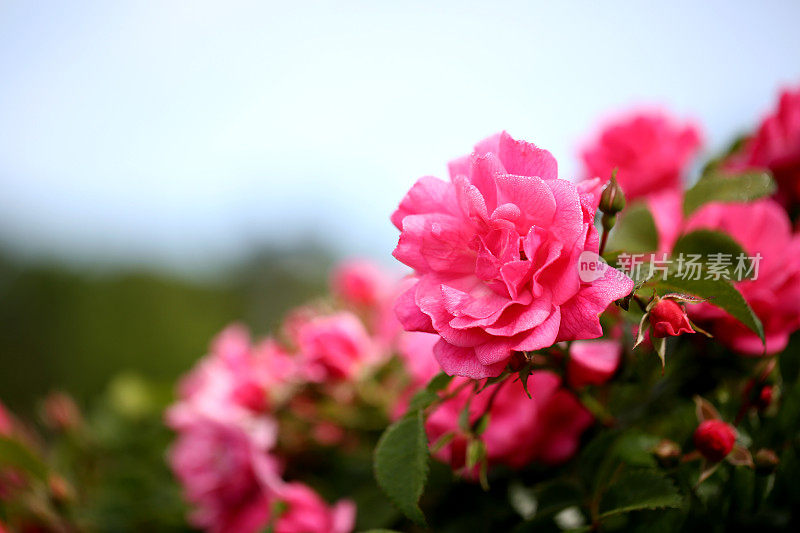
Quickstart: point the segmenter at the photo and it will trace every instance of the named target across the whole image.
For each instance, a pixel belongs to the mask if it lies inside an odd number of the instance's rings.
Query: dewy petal
[[[453,182],[457,199],[463,216],[474,223],[480,224],[488,219],[488,212],[485,201],[479,189],[470,183],[470,181],[465,176],[457,176]]]
[[[553,179],[544,182],[551,190],[557,206],[550,230],[563,242],[566,248],[571,248],[582,232],[583,226],[583,212],[578,191],[574,184],[562,179]]]
[[[403,220],[403,230],[393,254],[398,260],[420,272],[425,272],[431,270],[439,272],[466,273],[474,271],[475,253],[469,246],[471,235],[458,218],[445,214],[428,214],[426,215],[408,215]]]
[[[508,339],[498,338],[489,342],[479,345],[474,348],[475,355],[480,363],[484,365],[501,364],[506,362],[511,357],[511,348],[512,342]]]
[[[536,327],[529,333],[523,336],[516,344],[513,348],[519,351],[531,351],[549,347],[555,343],[559,332],[562,321],[562,314],[561,309],[555,307],[547,319],[543,323]]]
[[[584,284],[574,297],[561,306],[561,325],[556,341],[592,339],[602,336],[603,332],[599,322],[599,316],[608,306],[612,302],[629,294],[633,287],[633,281],[627,276],[613,268],[602,263],[597,263],[604,271],[604,275],[590,284]]]
[[[455,214],[459,211],[454,189],[450,183],[431,176],[426,176],[419,179],[412,187],[401,202],[398,208],[391,216],[391,222],[402,232],[402,222],[404,217],[414,214],[437,213]]]
[[[488,211],[493,211],[497,204],[497,194],[495,184],[495,179],[497,175],[506,173],[505,169],[496,155],[492,153],[488,153],[484,155],[473,154],[471,158],[469,177],[470,181],[481,193],[484,199]]]
[[[474,379],[481,379],[489,377],[495,377],[501,374],[505,366],[505,362],[489,365],[484,365],[479,362],[473,348],[460,348],[447,343],[444,339],[440,339],[433,347],[434,354],[442,369],[446,374],[462,376]]]
[[[500,205],[507,203],[519,206],[522,215],[516,220],[517,231],[521,234],[527,234],[531,226],[549,227],[553,222],[556,211],[556,200],[551,190],[541,178],[509,174],[501,174],[496,176],[497,200]]]
[[[488,334],[506,337],[513,336],[523,332],[528,331],[541,324],[551,315],[552,309],[551,303],[549,297],[544,296],[539,298],[534,299],[532,303],[526,306],[518,305],[509,306],[503,313],[491,326],[487,326],[483,328]]]
[[[504,166],[509,173],[525,176],[535,176],[544,179],[554,179],[558,177],[557,162],[549,151],[537,147],[533,144],[520,140],[514,140],[507,132],[502,132],[499,139],[498,154]]]

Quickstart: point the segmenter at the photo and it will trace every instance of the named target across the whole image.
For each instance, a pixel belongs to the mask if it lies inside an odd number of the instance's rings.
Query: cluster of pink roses
[[[441,371],[433,350],[440,337],[428,333],[404,332],[394,314],[393,304],[398,294],[409,289],[410,280],[397,281],[370,263],[352,261],[339,267],[332,278],[333,303],[302,307],[290,314],[283,328],[284,341],[272,337],[254,344],[244,328],[232,325],[217,336],[210,351],[180,383],[178,402],[167,411],[167,423],[178,435],[168,457],[192,507],[191,523],[210,531],[258,531],[271,524],[277,533],[312,531],[346,532],[353,528],[355,508],[348,500],[329,507],[312,489],[298,482],[287,482],[282,479],[285,462],[291,461],[292,448],[302,436],[288,427],[302,419],[306,424],[298,431],[312,437],[317,445],[336,445],[354,440],[358,431],[343,421],[326,419],[319,404],[325,401],[358,409],[359,382],[375,382],[377,370],[395,355],[404,365],[406,378],[398,381],[394,375],[378,386],[386,417],[396,419],[403,415],[411,397]],[[471,403],[471,412],[489,408],[492,422],[484,435],[490,462],[519,467],[535,461],[547,464],[560,463],[575,454],[582,432],[592,424],[593,418],[553,372],[534,372],[530,379],[537,389],[535,399],[529,401],[520,383],[504,385],[491,406],[487,406],[488,391]],[[615,371],[622,347],[613,341],[596,341],[574,346],[568,379],[574,387],[605,382]],[[472,393],[467,389],[436,407],[427,423],[430,443],[457,427],[459,415]],[[457,438],[436,455],[459,470],[463,465],[463,439]],[[453,382],[451,391],[462,382]]]
[[[400,283],[369,262],[345,263],[332,277],[333,302],[300,308],[287,318],[282,341],[272,338],[254,345],[242,328],[231,327],[218,336],[209,354],[182,382],[179,401],[167,413],[168,424],[179,433],[169,459],[194,508],[193,524],[214,531],[256,531],[271,525],[276,532],[350,531],[354,524],[355,506],[346,500],[329,507],[310,487],[282,479],[293,440],[285,416],[301,418],[318,445],[347,443],[357,431],[340,420],[325,419],[318,404],[325,401],[357,409],[367,382],[378,388],[379,405],[388,419],[401,419],[414,395],[441,371],[455,377],[425,412],[424,425],[434,456],[474,479],[479,473],[467,450],[480,438],[486,464],[521,468],[533,462],[554,466],[571,458],[596,417],[577,399],[581,388],[606,385],[622,363],[624,329],[619,311],[607,312],[612,302],[633,297],[634,281],[600,260],[601,244],[595,221],[605,182],[613,172],[628,201],[643,202],[651,210],[659,237],[658,252],[670,252],[679,237],[698,228],[727,232],[750,256],[761,255],[759,276],[735,284],[764,326],[767,353],[781,352],[800,323],[800,237],[793,230],[789,212],[800,192],[800,93],[786,92],[778,108],[745,144],[718,166],[720,173],[760,167],[773,172],[779,184],[778,198],[747,203],[709,203],[685,217],[683,207],[687,169],[702,144],[698,129],[656,112],[636,113],[607,125],[583,152],[584,179],[576,183],[559,178],[555,159],[548,151],[501,133],[479,142],[472,153],[449,163],[450,181],[428,176],[419,179],[390,218],[401,234],[393,255],[414,272]],[[760,338],[722,309],[685,295],[667,295],[642,305],[651,340],[707,329],[732,349],[749,355],[764,352]],[[717,463],[734,449],[732,428],[712,420],[697,430],[696,446],[709,461]],[[377,375],[395,356],[404,364],[406,379]],[[579,263],[593,260],[596,277],[581,277]]]
[[[352,502],[342,501],[330,508],[310,487],[296,482],[285,482],[281,477],[281,462],[275,451],[279,425],[271,413],[274,402],[279,402],[298,375],[299,366],[273,339],[252,347],[246,331],[233,326],[220,334],[213,346],[211,352],[181,384],[179,401],[167,413],[168,423],[179,435],[170,452],[170,464],[185,490],[186,499],[194,506],[191,520],[194,525],[215,532],[258,532],[271,525],[276,532],[295,533],[310,531],[347,533],[353,529],[355,510]]]
[[[777,110],[765,118],[754,135],[746,139],[741,149],[728,156],[722,167],[729,173],[753,168],[768,170],[774,175],[779,187],[776,198],[747,203],[710,203],[685,218],[682,209],[683,195],[688,166],[700,146],[700,135],[696,126],[680,124],[660,113],[642,113],[622,118],[606,126],[583,152],[586,179],[608,175],[616,168],[619,183],[628,198],[645,202],[652,212],[659,236],[659,252],[669,251],[680,234],[700,228],[726,232],[740,244],[749,257],[761,256],[758,278],[737,281],[736,286],[764,325],[768,354],[778,353],[786,347],[789,335],[800,327],[800,237],[793,231],[790,216],[795,208],[800,184],[800,90],[783,92]],[[705,302],[689,308],[690,316],[731,348],[744,354],[758,355],[764,351],[759,337],[725,312]]]

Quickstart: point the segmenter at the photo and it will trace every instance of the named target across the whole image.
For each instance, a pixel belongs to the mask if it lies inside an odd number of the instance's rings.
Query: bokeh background
[[[285,310],[321,292],[330,265],[340,256],[363,255],[394,268],[390,255],[397,237],[387,218],[407,188],[422,174],[443,174],[446,161],[467,151],[475,141],[502,128],[553,151],[565,178],[578,172],[577,149],[602,117],[635,104],[662,106],[702,124],[709,154],[752,125],[770,107],[779,87],[800,82],[800,2],[675,1],[660,5],[623,2],[241,2],[237,1],[145,2],[36,2],[0,0],[0,397],[18,411],[34,411],[36,398],[55,388],[70,390],[83,406],[104,395],[109,382],[123,392],[145,382],[167,387],[204,352],[210,337],[229,321],[240,320],[262,334],[277,324]]]

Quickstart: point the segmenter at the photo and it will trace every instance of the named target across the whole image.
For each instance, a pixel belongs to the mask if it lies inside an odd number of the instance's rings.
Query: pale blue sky
[[[502,129],[552,150],[565,178],[577,171],[576,148],[601,116],[635,103],[659,104],[702,123],[711,150],[754,123],[770,107],[780,85],[800,83],[800,2],[673,1],[665,4],[621,2],[206,2],[37,2],[0,0],[0,237],[28,252],[192,268],[238,257],[255,242],[285,243],[309,234],[341,253],[368,255],[387,261],[397,237],[387,218],[407,188],[422,174],[443,174],[446,161],[467,151],[479,138]]]

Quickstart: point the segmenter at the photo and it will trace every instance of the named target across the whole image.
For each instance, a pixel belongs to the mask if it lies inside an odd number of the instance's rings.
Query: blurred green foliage
[[[63,389],[74,395],[85,406],[104,390],[110,379],[121,372],[133,372],[157,383],[171,383],[205,353],[210,339],[229,322],[238,321],[250,326],[255,334],[264,334],[275,328],[290,308],[323,293],[332,259],[318,246],[310,244],[291,250],[264,250],[242,264],[205,281],[143,271],[86,272],[55,263],[33,264],[19,261],[0,251],[0,399],[22,414],[31,414],[36,399],[53,389]]]

